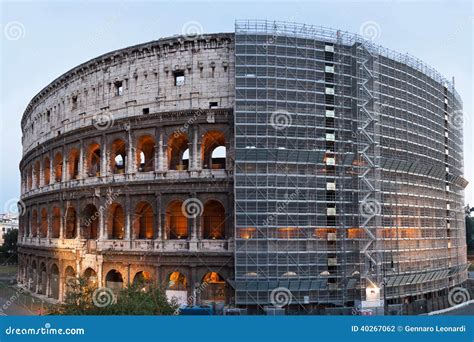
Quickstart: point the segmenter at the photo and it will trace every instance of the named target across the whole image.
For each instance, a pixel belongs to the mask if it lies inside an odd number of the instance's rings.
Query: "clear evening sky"
[[[202,28],[204,32],[233,32],[235,19],[262,19],[297,22],[335,28],[356,33],[366,30],[370,34],[376,31],[373,37],[376,43],[403,53],[407,52],[419,58],[435,68],[448,79],[455,78],[456,87],[464,101],[465,157],[465,177],[471,182],[466,191],[466,202],[474,206],[474,142],[473,91],[474,76],[473,67],[473,32],[474,14],[472,1],[307,1],[151,1],[141,2],[131,1],[73,2],[65,1],[35,2],[19,1],[8,2],[0,0],[1,25],[0,66],[1,83],[0,88],[1,117],[0,126],[0,213],[5,211],[5,204],[20,197],[20,176],[18,166],[21,159],[21,136],[20,121],[24,110],[31,98],[52,80],[77,65],[109,51],[164,37],[182,33],[190,24]]]

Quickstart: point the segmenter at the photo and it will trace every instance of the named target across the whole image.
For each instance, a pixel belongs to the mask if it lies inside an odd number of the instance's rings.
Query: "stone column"
[[[78,165],[79,170],[78,171],[78,179],[84,179],[84,150],[83,143],[81,140],[80,145],[80,149]]]
[[[102,143],[100,149],[100,159],[101,157],[100,166],[100,176],[103,177],[108,175],[108,158],[107,145],[105,136],[102,136]]]
[[[63,206],[64,204],[61,200],[60,203],[60,224],[59,237],[60,239],[64,239],[64,235],[65,217],[65,211]]]
[[[131,240],[131,226],[130,207],[131,207],[130,198],[128,194],[126,195],[125,208],[125,240]]]
[[[168,167],[167,163],[167,159],[164,156],[164,151],[166,150],[167,146],[164,144],[163,139],[163,134],[161,131],[159,135],[158,146],[158,171],[161,172],[166,172]]]
[[[156,199],[156,210],[155,214],[156,218],[156,233],[155,238],[159,240],[161,240],[163,237],[163,227],[162,229],[163,224],[161,214],[162,211],[161,206],[161,194],[157,194],[155,195]]]
[[[50,176],[49,183],[51,184],[55,183],[55,179],[54,160],[54,156],[49,155],[50,165]]]
[[[63,158],[62,173],[62,182],[64,182],[68,180],[67,163],[67,158],[66,154],[63,154]],[[64,149],[63,150],[64,152]]]
[[[98,214],[99,212],[98,223],[99,228],[98,231],[98,240],[103,240],[107,239],[106,224],[106,215],[105,213],[107,208],[105,206],[105,201],[103,197],[101,196],[99,201],[99,205]]]
[[[52,219],[51,221],[52,210],[50,205],[48,205],[47,212],[47,238],[50,239],[52,234]]]
[[[128,133],[128,144],[127,155],[126,172],[127,174],[131,174],[136,172],[136,162],[134,156],[133,140],[132,137],[131,130],[129,130]]]

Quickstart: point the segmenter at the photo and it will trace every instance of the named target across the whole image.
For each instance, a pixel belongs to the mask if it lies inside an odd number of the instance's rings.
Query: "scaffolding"
[[[453,86],[434,70],[413,57],[388,50],[354,34],[320,27],[281,22],[237,20],[235,28],[236,83],[235,110],[235,275],[236,305],[259,309],[275,304],[275,290],[285,289],[289,309],[313,313],[332,308],[370,307],[382,312],[390,305],[400,305],[421,295],[430,298],[463,281],[467,263],[463,255],[462,222],[459,218],[463,187],[466,183],[462,175],[462,131],[450,124],[450,117],[463,106]]]

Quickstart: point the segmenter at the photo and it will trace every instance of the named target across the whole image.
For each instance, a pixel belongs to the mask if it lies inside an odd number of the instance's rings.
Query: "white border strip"
[[[465,302],[464,302],[455,306],[454,306],[444,309],[436,311],[433,311],[427,314],[428,315],[434,315],[441,314],[457,309],[461,308],[470,304],[474,304],[474,300],[470,300]]]

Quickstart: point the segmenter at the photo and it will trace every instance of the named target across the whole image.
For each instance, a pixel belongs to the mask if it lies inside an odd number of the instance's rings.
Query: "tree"
[[[174,301],[169,301],[166,296],[164,289],[156,284],[146,283],[135,284],[120,290],[116,296],[110,288],[97,288],[89,285],[86,279],[79,278],[74,282],[70,284],[64,303],[54,306],[49,312],[49,314],[58,315],[172,315],[176,313],[178,309],[178,304]]]
[[[14,262],[18,261],[17,260],[17,249],[18,231],[17,229],[13,229],[5,233],[3,237],[4,238],[4,242],[2,246],[0,248],[0,252],[2,256],[5,261]]]

